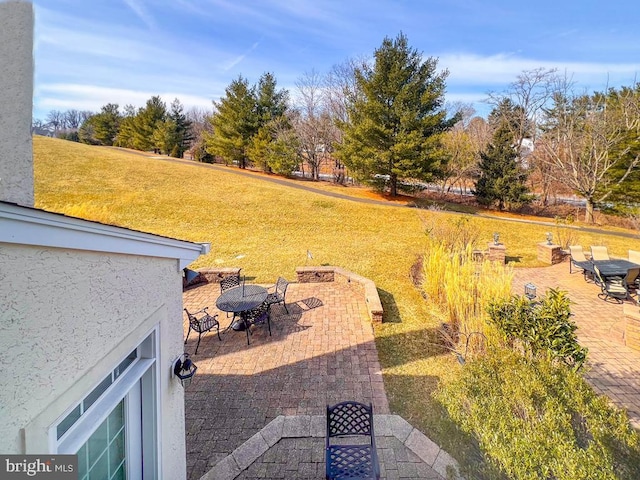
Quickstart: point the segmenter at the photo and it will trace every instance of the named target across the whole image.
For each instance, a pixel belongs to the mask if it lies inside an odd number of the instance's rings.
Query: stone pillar
[[[555,264],[560,263],[564,260],[564,254],[562,250],[561,246],[553,244],[550,245],[546,242],[542,242],[537,244],[537,256],[538,260],[544,263],[551,265]]]
[[[491,241],[488,245],[488,259],[491,261],[496,261],[504,264],[506,260],[506,249],[505,245],[501,243],[497,244]]]
[[[640,309],[637,305],[623,304],[623,313],[625,320],[625,342],[626,346],[640,352]]]
[[[31,127],[33,98],[33,33],[34,17],[31,2],[0,2],[0,187],[0,200],[30,207],[34,206],[34,188]]]

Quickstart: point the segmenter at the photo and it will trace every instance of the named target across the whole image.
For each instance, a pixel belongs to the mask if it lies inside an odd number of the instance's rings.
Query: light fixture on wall
[[[547,232],[546,235],[547,243],[548,245],[552,245],[553,239],[553,233],[551,232]]]
[[[191,270],[187,268],[183,268],[183,273],[186,283],[186,285],[188,285],[200,275],[200,273],[196,271]]]
[[[179,378],[181,383],[183,387],[187,387],[191,382],[193,377],[197,371],[197,367],[191,360],[188,353],[184,353],[174,362],[172,370],[174,375]]]
[[[493,235],[494,246],[499,244],[499,233],[497,232],[496,231]]]
[[[531,283],[527,283],[524,287],[524,293],[525,297],[529,299],[531,301],[536,298],[537,294],[536,295],[536,290],[537,290],[535,285]]]

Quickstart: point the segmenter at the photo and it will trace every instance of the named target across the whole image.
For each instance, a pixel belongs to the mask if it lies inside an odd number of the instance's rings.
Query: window
[[[89,480],[93,478],[112,480],[127,479],[131,480],[157,477],[156,428],[156,411],[155,370],[156,345],[154,332],[126,357],[83,398],[81,402],[72,408],[52,427],[57,443],[57,453],[77,453],[79,464],[79,480]]]

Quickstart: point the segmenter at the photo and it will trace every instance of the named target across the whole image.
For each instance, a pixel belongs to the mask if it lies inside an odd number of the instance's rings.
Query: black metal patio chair
[[[256,325],[261,325],[267,322],[269,334],[271,337],[270,314],[269,315],[270,305],[265,301],[257,307],[251,310],[244,312],[239,316],[242,318],[242,325],[246,333],[247,339],[247,344],[250,345],[251,326]]]
[[[240,275],[233,275],[223,278],[220,282],[220,293],[223,293],[224,291],[229,289],[235,287],[239,286],[241,283]]]
[[[221,294],[225,291],[230,289],[241,285],[241,278],[239,274],[235,275],[228,276],[224,278],[220,281],[220,292]],[[227,311],[227,318],[232,317],[234,321],[236,314],[231,314]]]
[[[353,401],[345,401],[331,407],[327,404],[326,457],[326,480],[353,479],[380,479],[380,469],[375,442],[372,405],[367,405]]]
[[[197,354],[202,334],[207,332],[215,328],[218,337],[220,341],[222,340],[220,336],[219,325],[217,318],[219,314],[210,315],[207,310],[208,306],[194,313],[189,312],[185,307],[184,310],[187,314],[189,321],[189,329],[184,343],[187,343],[191,330],[198,332],[198,341],[196,347],[195,354]]]
[[[275,285],[271,287],[275,290],[269,293],[267,297],[266,302],[270,305],[281,303],[284,307],[287,314],[289,314],[287,306],[285,301],[286,293],[289,283],[285,278],[279,277]]]

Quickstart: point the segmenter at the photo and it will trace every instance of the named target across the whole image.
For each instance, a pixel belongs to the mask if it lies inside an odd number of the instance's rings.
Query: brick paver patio
[[[346,284],[326,283],[292,284],[287,292],[288,315],[280,304],[272,307],[271,337],[265,324],[253,329],[251,345],[247,345],[245,333],[231,330],[222,335],[221,343],[213,332],[203,336],[197,355],[191,355],[199,369],[191,385],[185,390],[187,470],[189,480],[198,479],[218,464],[229,458],[231,453],[279,416],[324,415],[326,405],[349,399],[372,403],[376,414],[390,414],[377,355],[372,328],[361,292]],[[302,439],[283,439],[237,478],[324,478],[324,451],[318,438]],[[385,457],[383,478],[442,478],[426,464],[391,439],[381,439]],[[217,312],[215,301],[219,293],[219,284],[211,283],[187,290],[184,294],[184,306],[192,311],[208,305],[210,314]],[[184,350],[193,354],[198,337],[192,334]],[[224,328],[229,322],[226,313],[220,311],[219,320]],[[298,473],[290,475],[298,467]]]
[[[618,406],[627,410],[631,421],[635,428],[640,428],[640,352],[626,347],[624,343],[624,334],[625,324],[622,305],[604,301],[597,296],[601,289],[592,282],[585,282],[582,273],[569,274],[569,265],[567,261],[549,267],[516,269],[513,285],[513,292],[521,295],[524,291],[524,284],[530,282],[536,285],[538,294],[542,295],[549,288],[557,288],[568,291],[572,304],[573,319],[578,327],[577,333],[580,344],[589,349],[588,362],[584,375],[596,391],[607,396]]]

